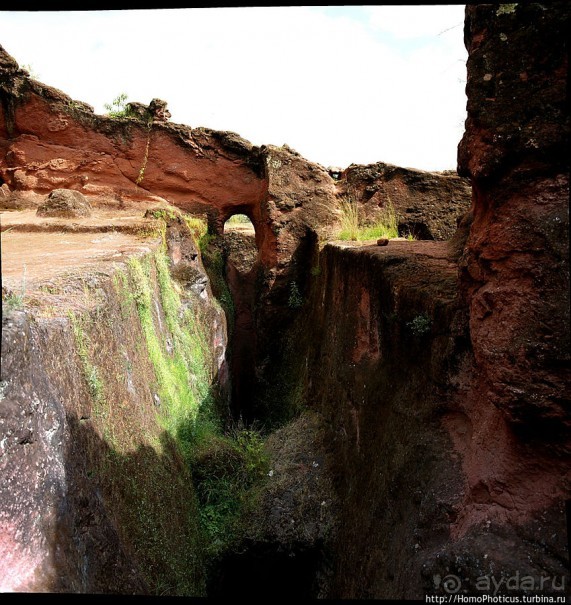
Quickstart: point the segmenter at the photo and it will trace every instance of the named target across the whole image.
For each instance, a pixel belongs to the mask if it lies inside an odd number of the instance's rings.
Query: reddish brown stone
[[[278,279],[276,293],[287,284],[292,257],[309,230],[325,234],[339,222],[334,181],[323,167],[306,160],[289,147],[255,146],[234,133],[186,126],[167,122],[166,101],[154,99],[145,113],[141,104],[134,103],[134,117],[117,118],[95,115],[88,105],[73,100],[62,92],[31,79],[0,46],[0,178],[14,191],[31,191],[45,194],[57,188],[75,189],[87,197],[112,198],[130,202],[165,200],[187,212],[208,214],[211,231],[222,233],[224,221],[235,213],[248,213],[254,225],[261,263],[269,272],[268,280]],[[147,113],[159,118],[149,127]]]
[[[488,399],[501,410],[509,421],[548,440],[563,436],[571,425],[567,403],[570,397],[569,302],[569,157],[568,153],[569,127],[568,100],[566,92],[567,54],[565,44],[569,15],[568,8],[559,3],[551,6],[517,4],[504,11],[493,5],[467,7],[465,32],[468,51],[468,115],[465,134],[459,146],[459,169],[473,184],[473,220],[462,267],[462,287],[470,308],[470,334],[484,393]],[[490,95],[497,100],[492,104],[485,100]]]
[[[460,221],[461,232],[451,248],[439,242],[392,242],[390,247],[324,247],[316,261],[317,238],[336,224],[335,195],[347,193],[346,186],[286,146],[256,148],[232,134],[162,123],[149,130],[135,120],[109,120],[91,114],[85,107],[66,112],[66,95],[27,80],[10,57],[1,53],[0,176],[13,190],[30,191],[73,185],[80,191],[119,192],[135,200],[158,194],[185,209],[209,212],[211,229],[221,232],[224,220],[237,211],[247,213],[254,223],[259,254],[251,321],[238,320],[256,336],[251,359],[241,371],[256,377],[265,390],[266,408],[257,399],[247,413],[271,412],[280,405],[299,405],[300,391],[322,419],[324,458],[333,477],[339,506],[324,548],[328,559],[321,578],[326,597],[413,598],[444,591],[443,579],[450,573],[459,577],[464,591],[477,595],[477,577],[550,576],[568,583],[565,502],[570,499],[569,452],[569,350],[568,179],[565,33],[570,19],[567,5],[471,5],[467,7],[465,35],[468,52],[468,127],[459,148],[459,171],[473,183],[472,213]],[[11,445],[21,447],[26,477],[44,473],[58,490],[68,489],[69,515],[97,508],[93,491],[83,506],[59,463],[41,467],[51,442],[65,430],[64,412],[45,377],[35,371],[41,343],[24,324],[14,325],[6,336],[7,346],[21,348],[9,356],[25,388],[13,383],[4,400]],[[28,554],[42,551],[43,532],[33,528],[26,510],[41,510],[47,497],[41,490],[28,493],[20,476],[18,494],[9,500],[14,520],[2,544],[6,569],[26,572],[35,567]],[[143,588],[114,540],[111,526],[105,526],[99,545],[112,544],[113,580],[135,591]],[[181,281],[190,275],[194,251],[172,236],[167,244]],[[17,525],[30,532],[32,551],[18,552]],[[302,307],[287,308],[293,282],[303,301]],[[77,568],[62,576],[75,591],[82,576]],[[286,485],[278,500],[291,503],[298,492]],[[63,532],[56,545],[73,550],[74,541]],[[293,506],[292,519],[322,519],[314,509],[306,518]],[[142,180],[137,184],[147,143],[151,149]],[[51,373],[60,377],[67,358],[61,355]],[[53,564],[46,585],[62,583]],[[251,303],[250,292],[243,290],[238,312]],[[38,411],[29,407],[40,379]],[[60,427],[43,412],[53,410],[61,414]],[[95,569],[105,561],[102,547],[93,558]],[[68,458],[80,468],[79,444]],[[20,397],[26,402],[26,415],[16,417]],[[77,150],[78,137],[85,137],[89,146]],[[96,589],[110,577],[102,569]],[[47,517],[48,534],[57,525]],[[462,296],[458,297],[457,258]]]
[[[360,220],[363,224],[373,224],[387,213],[391,207],[397,218],[399,234],[403,236],[411,235],[418,239],[447,240],[454,234],[458,219],[469,209],[471,200],[471,189],[468,179],[460,177],[455,171],[431,172],[399,167],[380,162],[372,165],[351,165],[341,173],[337,185],[339,195],[349,199],[358,204]]]

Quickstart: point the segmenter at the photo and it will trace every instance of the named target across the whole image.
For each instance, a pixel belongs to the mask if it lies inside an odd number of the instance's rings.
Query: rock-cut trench
[[[248,402],[254,389],[256,333],[254,314],[254,307],[256,299],[256,278],[260,263],[255,238],[255,230],[251,221],[237,224],[234,228],[227,221],[223,239],[223,245],[225,262],[224,273],[232,299],[233,315],[230,322],[232,327],[229,344],[232,393],[230,405],[233,417],[237,419],[241,418],[248,424],[256,419],[251,417]]]
[[[467,51],[467,127],[458,148],[458,172],[429,173],[380,163],[332,171],[308,161],[286,145],[256,147],[236,135],[169,123],[164,101],[132,105],[132,117],[97,116],[89,106],[33,79],[0,47],[0,202],[2,209],[2,360],[0,390],[0,587],[1,591],[168,595],[417,599],[466,595],[559,597],[570,586],[568,533],[569,471],[569,180],[567,75],[569,3],[468,4],[464,32]],[[403,217],[399,239],[355,245],[334,240],[342,217],[340,200],[356,199],[368,222],[386,215],[389,200]],[[36,210],[57,187],[94,200],[94,216],[66,221],[38,216]],[[19,246],[29,260],[41,241],[68,272],[36,280],[50,264],[44,255],[22,275],[21,254],[4,263],[4,247]],[[225,219],[245,211],[255,226],[255,234],[224,228]],[[206,215],[208,233],[190,219]],[[91,257],[87,264],[72,256],[74,250]]]
[[[221,245],[224,261],[224,276],[233,302],[227,309],[227,323],[230,327],[227,352],[227,359],[230,370],[230,413],[233,422],[255,427],[265,426],[267,419],[256,413],[255,406],[251,405],[252,398],[259,394],[260,388],[256,381],[256,344],[257,340],[255,310],[258,293],[256,289],[261,264],[253,224],[242,215],[238,215],[241,222],[226,222]],[[210,567],[206,593],[211,597],[262,597],[269,598],[277,594],[286,598],[313,598],[318,595],[319,585],[316,579],[323,565],[322,544],[293,543],[263,540],[259,541],[245,539],[237,551],[233,549],[218,560]]]

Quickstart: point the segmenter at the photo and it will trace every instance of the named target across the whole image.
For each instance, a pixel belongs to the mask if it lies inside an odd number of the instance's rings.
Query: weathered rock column
[[[509,423],[550,441],[568,434],[569,409],[564,402],[569,400],[570,371],[569,324],[569,120],[566,88],[568,75],[566,36],[569,26],[570,6],[564,3],[532,4],[473,5],[466,8],[465,41],[469,54],[468,63],[466,132],[459,146],[459,172],[472,180],[474,221],[468,241],[461,279],[470,314],[470,334],[477,366],[482,379],[482,392],[502,411]]]

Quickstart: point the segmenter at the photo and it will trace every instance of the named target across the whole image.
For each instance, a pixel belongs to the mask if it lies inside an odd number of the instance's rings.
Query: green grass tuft
[[[345,198],[340,204],[342,215],[341,229],[337,237],[339,240],[362,241],[384,238],[391,239],[399,237],[398,228],[398,217],[393,205],[389,198],[386,204],[383,208],[375,223],[370,225],[361,225],[358,203],[351,198]]]
[[[199,502],[200,520],[205,535],[207,547],[207,555],[213,558],[232,548],[241,535],[241,521],[244,512],[254,501],[259,486],[269,470],[269,463],[264,448],[264,442],[257,430],[241,428],[233,431],[226,435],[218,431],[205,431],[196,439],[193,450],[192,472]]]
[[[341,223],[341,230],[338,236],[339,239],[346,240],[352,240],[354,241],[358,239],[359,229],[359,212],[358,203],[353,198],[347,197],[340,201],[340,207],[342,212]]]
[[[432,321],[430,317],[426,314],[422,314],[415,317],[411,321],[407,323],[407,326],[410,330],[415,336],[421,336],[430,332],[432,328]]]
[[[226,222],[226,224],[250,224],[251,222],[250,218],[247,215],[243,214],[233,214]]]

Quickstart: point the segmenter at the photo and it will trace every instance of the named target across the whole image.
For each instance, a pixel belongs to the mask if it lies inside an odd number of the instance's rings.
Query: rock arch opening
[[[255,229],[254,225],[252,221],[248,215],[243,213],[234,213],[224,222],[224,230],[236,231],[248,231],[252,230],[255,234]]]
[[[242,276],[244,276],[251,271],[258,259],[258,248],[256,240],[256,229],[251,219],[247,214],[239,213],[235,213],[227,219],[224,224],[223,233],[228,255],[228,261],[237,272]]]

